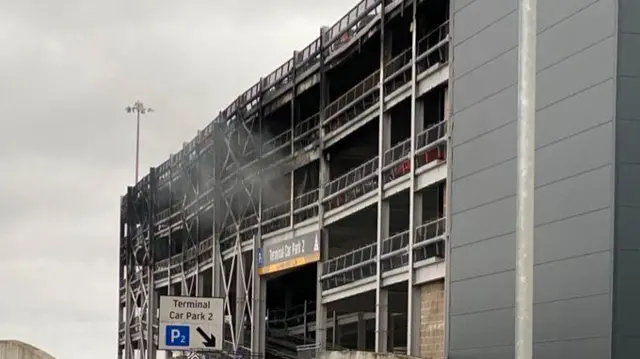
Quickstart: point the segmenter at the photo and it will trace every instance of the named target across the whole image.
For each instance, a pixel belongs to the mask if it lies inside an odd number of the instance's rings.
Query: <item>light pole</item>
[[[518,148],[517,218],[516,239],[517,244],[516,263],[516,308],[515,359],[533,359],[533,313],[534,219],[535,140],[536,103],[536,81],[537,23],[537,0],[519,0],[519,45],[518,68]]]
[[[136,116],[136,142],[135,165],[135,180],[134,184],[138,183],[139,175],[139,153],[140,131],[140,115],[143,115],[149,112],[153,112],[153,109],[145,107],[143,103],[137,100],[134,104],[125,108],[126,112],[130,114],[135,112]]]

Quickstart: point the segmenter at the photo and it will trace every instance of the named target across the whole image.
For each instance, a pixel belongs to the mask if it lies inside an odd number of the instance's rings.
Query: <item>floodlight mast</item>
[[[130,114],[135,112],[136,116],[136,142],[135,165],[135,180],[134,184],[138,183],[139,177],[139,153],[140,131],[140,115],[143,115],[147,113],[154,112],[152,108],[145,107],[141,101],[136,101],[134,104],[125,108],[126,112]]]

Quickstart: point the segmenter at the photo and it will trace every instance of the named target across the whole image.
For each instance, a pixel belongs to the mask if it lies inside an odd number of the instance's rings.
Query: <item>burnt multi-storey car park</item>
[[[418,336],[406,338],[421,327],[406,310],[419,310],[420,284],[442,279],[445,232],[444,208],[446,169],[446,115],[448,68],[448,0],[421,1],[415,6],[417,23],[413,34],[413,2],[363,0],[335,25],[321,30],[321,36],[240,96],[190,142],[128,190],[122,200],[120,357],[132,358],[135,353],[151,359],[147,327],[148,312],[156,313],[157,295],[225,296],[225,351],[252,356],[294,357],[311,342],[310,351],[320,347],[411,351],[419,350]],[[320,260],[313,264],[280,266],[277,271],[260,275],[258,257],[264,247],[310,235],[318,240]]]
[[[455,0],[389,1],[363,0],[333,27],[321,29],[319,38],[241,95],[177,154],[153,170],[122,197],[120,248],[119,356],[153,358],[157,326],[147,320],[150,314],[157,322],[156,295],[216,296],[225,298],[225,351],[229,356],[307,358],[317,351],[339,348],[402,352],[429,358],[513,358],[514,299],[517,54],[517,0]],[[636,98],[640,77],[637,5],[625,0],[541,0],[539,7],[535,258],[534,313],[535,355],[542,358],[636,358],[640,352],[637,306],[638,207],[640,113]]]

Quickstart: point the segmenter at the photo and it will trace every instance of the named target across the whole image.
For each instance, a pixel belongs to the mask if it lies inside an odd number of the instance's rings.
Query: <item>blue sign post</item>
[[[183,347],[188,347],[190,343],[190,327],[187,325],[166,325],[165,336],[166,346]]]

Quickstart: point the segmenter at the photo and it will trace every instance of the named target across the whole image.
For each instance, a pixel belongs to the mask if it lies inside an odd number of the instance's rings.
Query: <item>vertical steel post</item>
[[[407,310],[409,314],[407,316],[407,354],[413,356],[419,356],[419,345],[417,340],[419,333],[413,333],[414,328],[420,317],[414,317],[415,306],[420,305],[414,301],[414,278],[415,274],[414,269],[414,247],[416,227],[416,204],[415,171],[416,163],[415,159],[416,139],[416,104],[418,100],[417,95],[417,70],[416,66],[417,52],[417,30],[418,32],[417,16],[418,6],[417,1],[414,0],[412,8],[411,35],[411,104],[410,111],[411,115],[410,138],[410,171],[409,202],[409,238],[407,246],[408,258],[408,269],[409,273],[408,280]],[[422,211],[422,207],[417,210]],[[420,121],[424,121],[421,117]]]
[[[517,246],[516,269],[516,308],[515,359],[532,359],[533,355],[533,252],[534,228],[534,195],[535,161],[536,72],[537,0],[519,0],[519,7],[518,105],[518,175],[517,198],[517,221],[516,236]]]
[[[155,265],[155,255],[154,251],[155,233],[155,225],[156,219],[155,212],[156,210],[157,180],[155,168],[151,167],[149,174],[149,190],[148,226],[147,269],[148,283],[147,293],[148,297],[147,328],[147,359],[156,359],[156,345],[154,341],[154,325],[156,321],[156,293],[154,273]]]
[[[136,111],[136,139],[135,160],[135,180],[134,184],[138,183],[139,175],[139,152],[140,130],[140,110]]]
[[[379,106],[378,155],[377,222],[376,250],[375,259],[376,266],[375,309],[375,334],[374,349],[376,353],[388,352],[387,340],[388,318],[388,299],[382,287],[382,263],[381,259],[383,243],[388,232],[388,212],[384,203],[383,181],[384,155],[388,145],[385,140],[385,96],[384,85],[385,73],[386,19],[385,7],[387,3],[385,0],[381,1],[380,20],[380,31],[379,76]],[[358,349],[362,350],[359,338],[358,340]],[[361,335],[359,326],[358,333],[358,339]]]

